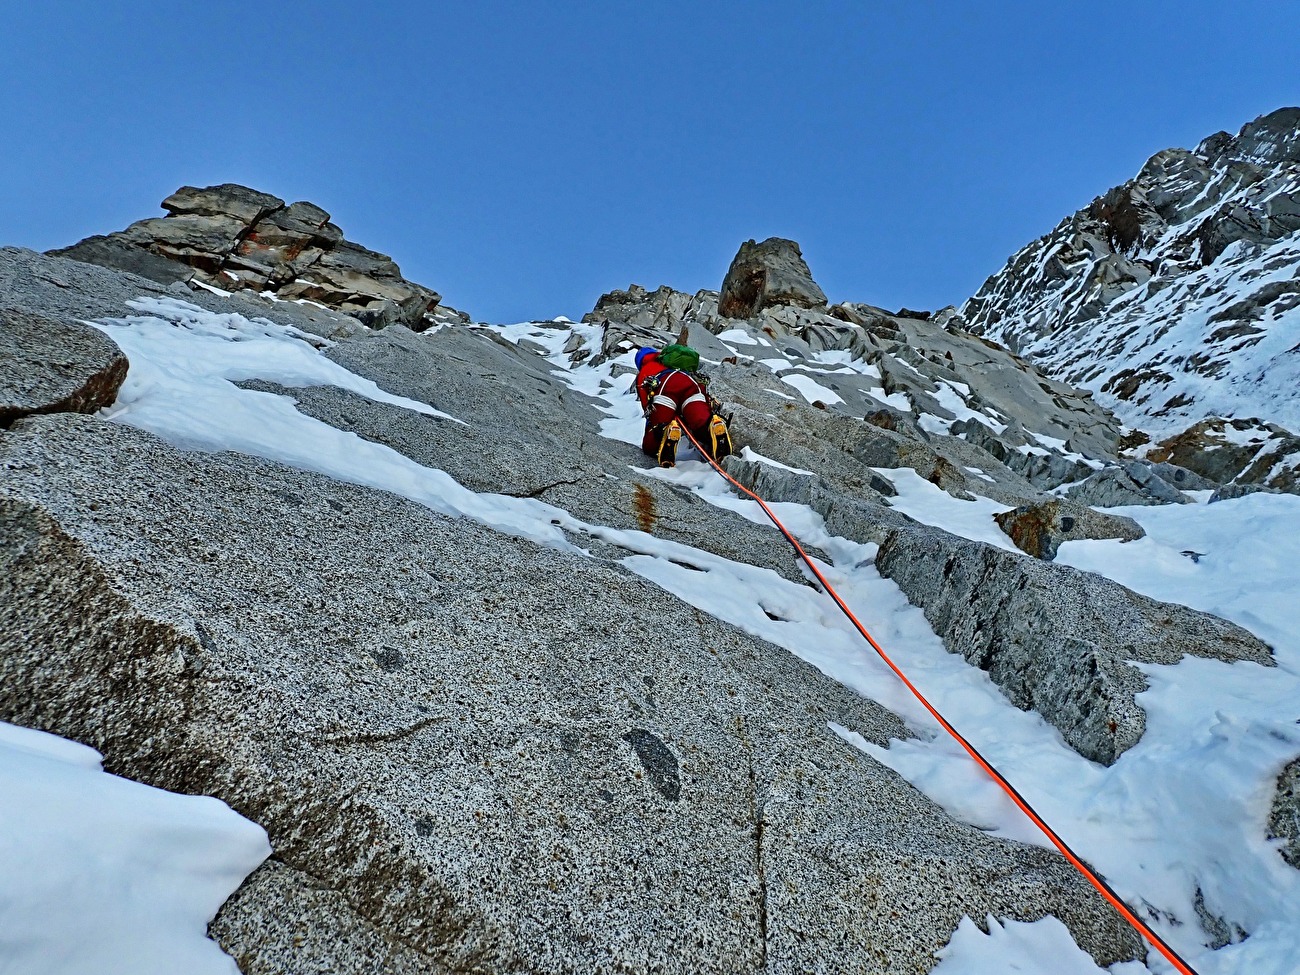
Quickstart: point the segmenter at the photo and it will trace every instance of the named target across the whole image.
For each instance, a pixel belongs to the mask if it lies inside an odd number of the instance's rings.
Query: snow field
[[[923,692],[1014,783],[1079,853],[1095,865],[1131,904],[1159,915],[1156,928],[1205,975],[1272,971],[1300,956],[1300,872],[1289,869],[1262,835],[1271,776],[1300,749],[1295,719],[1297,646],[1278,610],[1288,601],[1288,585],[1279,581],[1272,600],[1254,601],[1245,577],[1231,599],[1218,588],[1233,570],[1202,559],[1210,570],[1179,602],[1207,601],[1279,647],[1278,669],[1188,659],[1173,667],[1148,669],[1152,687],[1139,699],[1150,715],[1147,737],[1108,770],[1080,758],[1040,716],[1013,708],[985,674],[947,652],[918,609],[873,568],[874,548],[828,536],[819,517],[801,505],[773,505],[793,533],[832,558],[821,570]],[[587,524],[541,501],[470,493],[446,474],[298,413],[289,398],[242,390],[230,380],[255,377],[290,384],[330,383],[427,414],[429,407],[390,396],[319,355],[314,342],[268,323],[208,313],[171,299],[136,302],[137,317],[101,324],[131,358],[131,371],[111,416],[191,449],[232,449],[401,494],[448,515],[461,515],[540,543],[581,552],[554,524],[612,542],[630,552],[622,564],[703,610],[789,650],[838,680],[902,715],[916,737],[884,749],[864,742],[848,729],[831,729],[892,767],[960,818],[999,835],[1047,845],[1046,841],[923,710],[825,595],[774,573],[644,534]],[[1050,917],[1034,925],[996,924],[988,936],[962,925],[942,959],[943,975],[1019,971],[1066,972],[1068,932]],[[639,444],[642,422],[629,375],[584,365],[570,368],[562,347],[577,333],[589,346],[599,342],[600,327],[517,325],[495,329],[508,340],[538,343],[565,382],[604,401],[604,435]],[[1211,510],[1199,505],[1129,511],[1152,532],[1149,546],[1090,552],[1063,545],[1061,560],[1090,558],[1107,574],[1144,591],[1181,585],[1188,559],[1168,554],[1186,542],[1179,512]],[[900,492],[896,507],[923,521],[1010,548],[990,517],[1000,504],[953,499],[908,471],[886,470]],[[735,496],[717,474],[683,450],[679,467],[654,474],[755,521],[767,522],[754,502]],[[1245,943],[1209,952],[1192,905],[1198,885],[1210,909],[1253,933]],[[1272,513],[1237,529],[1274,532],[1258,542],[1269,545],[1289,525],[1293,539],[1300,511],[1266,508]],[[1147,968],[1116,965],[1114,975],[1136,975]],[[1207,523],[1198,537],[1205,546],[1216,529]],[[1039,968],[1023,967],[1024,957],[1039,957]],[[1168,969],[1153,954],[1152,973]]]

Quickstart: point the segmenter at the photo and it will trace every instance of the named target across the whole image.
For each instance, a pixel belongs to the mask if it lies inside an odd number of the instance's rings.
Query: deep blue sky
[[[50,249],[160,213],[157,203],[181,184],[241,183],[326,207],[350,239],[393,255],[409,278],[441,291],[447,302],[493,321],[583,314],[603,291],[630,284],[717,288],[740,241],[777,235],[795,238],[829,298],[927,309],[964,300],[1017,248],[1137,169],[1148,156],[1300,101],[1296,7],[1285,3],[804,3],[434,3],[114,2],[15,3],[0,7],[0,243]]]

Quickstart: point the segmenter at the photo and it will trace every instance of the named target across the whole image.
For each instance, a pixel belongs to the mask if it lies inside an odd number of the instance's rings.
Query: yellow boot
[[[677,420],[673,420],[667,425],[662,436],[657,456],[658,467],[670,468],[675,466],[676,449],[681,436],[681,429]]]
[[[711,418],[709,424],[709,436],[712,456],[719,461],[732,453],[733,449],[728,427],[726,421],[719,415],[715,413]]]

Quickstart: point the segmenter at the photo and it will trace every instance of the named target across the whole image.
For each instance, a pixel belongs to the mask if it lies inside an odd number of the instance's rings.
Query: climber
[[[718,461],[732,452],[732,446],[726,421],[719,414],[720,404],[708,394],[706,378],[698,374],[698,354],[684,346],[670,346],[661,351],[650,347],[640,349],[635,356],[637,371],[635,387],[646,417],[646,424],[642,447],[644,453],[655,458],[661,467],[675,467],[676,448],[681,436],[681,423],[686,426],[699,444]]]

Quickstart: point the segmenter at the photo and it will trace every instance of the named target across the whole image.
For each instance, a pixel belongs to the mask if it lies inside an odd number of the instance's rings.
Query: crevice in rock
[[[507,496],[515,498],[539,498],[547,492],[561,486],[571,486],[581,484],[585,478],[579,478],[570,480],[559,480],[542,486],[527,492],[501,492]]]
[[[339,744],[356,745],[380,743],[390,743],[412,735],[430,726],[450,720],[449,715],[433,715],[394,729],[374,732],[353,732],[322,736],[320,740],[322,744]]]

